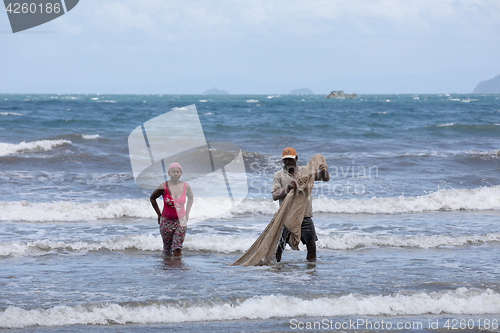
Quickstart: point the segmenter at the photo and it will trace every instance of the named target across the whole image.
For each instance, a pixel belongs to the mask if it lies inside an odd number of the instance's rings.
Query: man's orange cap
[[[282,153],[282,159],[288,158],[292,158],[295,159],[297,155],[297,154],[294,148],[290,147],[288,147],[284,149]]]

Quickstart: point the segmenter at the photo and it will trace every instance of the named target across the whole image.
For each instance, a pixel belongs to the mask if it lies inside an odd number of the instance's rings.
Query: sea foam
[[[85,139],[90,140],[94,140],[102,137],[99,134],[91,135],[82,134],[82,138]]]
[[[13,112],[0,112],[0,115],[5,116],[13,115],[14,116],[23,116],[24,114]]]
[[[360,247],[387,246],[388,247],[405,247],[430,248],[456,246],[461,246],[471,244],[498,242],[500,241],[500,233],[477,234],[461,235],[445,235],[441,234],[437,235],[380,235],[354,233],[336,234],[320,235],[317,247],[335,250],[341,250],[352,249]]]
[[[415,213],[433,211],[460,210],[500,210],[500,186],[494,186],[471,189],[444,189],[425,195],[413,197],[391,197],[363,199],[340,199],[320,197],[313,200],[313,211],[325,213],[343,213],[354,214],[358,213],[381,214]],[[123,199],[86,203],[79,203],[68,201],[63,201],[47,203],[35,203],[26,201],[0,202],[0,221],[35,221],[39,222],[60,221],[81,221],[127,217],[140,218],[157,218],[148,199]],[[270,199],[246,199],[238,205],[231,208],[222,198],[204,198],[196,197],[190,217],[193,223],[203,220],[214,215],[213,212],[225,212],[218,216],[227,220],[243,214],[253,214],[272,215],[278,210],[278,203]]]
[[[341,234],[323,234],[319,229],[320,233],[318,244],[319,248],[335,250],[346,250],[363,247],[371,247],[376,246],[395,247],[434,248],[440,247],[461,246],[472,244],[500,242],[500,233],[460,235],[448,235],[444,234],[434,235],[380,235],[353,233]],[[56,241],[47,239],[25,242],[16,241],[12,242],[0,242],[0,256],[36,256],[50,252],[62,250],[76,252],[101,251],[101,250],[116,251],[134,250],[139,251],[162,251],[162,239],[158,232],[157,234],[128,235],[96,241]],[[210,234],[201,234],[188,231],[184,244],[184,249],[188,251],[202,251],[222,253],[244,253],[258,237],[258,233],[248,233],[244,235]]]
[[[65,144],[71,144],[71,141],[65,140],[38,140],[40,141],[26,142],[24,141],[18,144],[4,143],[0,143],[0,156],[12,155],[19,153],[35,151],[47,151],[51,150],[56,147],[61,146]]]
[[[159,234],[128,235],[100,241],[74,241],[76,242],[55,241],[48,239],[37,240],[23,243],[19,241],[0,243],[0,256],[18,255],[35,256],[49,252],[61,250],[77,252],[84,252],[105,250],[112,251],[137,250],[138,251],[161,251],[163,248],[162,238]],[[257,235],[240,236],[216,235],[207,235],[193,234],[188,232],[183,246],[185,250],[198,251],[204,251],[224,253],[243,252],[251,246]]]
[[[37,255],[56,250],[62,250],[79,252],[83,252],[104,250],[115,251],[131,249],[146,251],[162,251],[162,240],[160,235],[154,235],[148,234],[146,235],[129,235],[106,240],[93,242],[85,241],[68,242],[60,241],[54,241],[47,239],[40,240],[24,243],[18,241],[12,242],[0,243],[0,256],[17,255]]]
[[[166,301],[161,302],[152,300],[146,302],[85,304],[70,306],[63,305],[49,308],[24,309],[13,305],[0,312],[0,328],[22,328],[35,326],[88,325],[174,323],[179,323],[201,321],[210,322],[230,320],[249,320],[279,318],[308,317],[332,318],[342,316],[385,316],[385,321],[389,320],[388,316],[415,316],[432,314],[437,315],[449,314],[456,315],[500,315],[500,294],[490,289],[469,289],[462,287],[452,291],[422,292],[411,294],[372,295],[350,294],[341,296],[331,295],[315,298],[303,298],[295,296],[275,295],[255,296],[251,298],[240,298],[234,301],[224,301],[198,300],[182,302]]]
[[[68,221],[88,221],[104,219],[113,219],[126,217],[131,218],[139,218],[156,219],[157,217],[153,209],[149,199],[127,199],[103,201],[99,201],[87,203],[79,203],[71,201],[47,202],[30,202],[26,201],[0,202],[0,221],[16,221],[49,222],[53,221],[57,222]],[[233,215],[229,209],[232,207],[222,198],[213,197],[215,198],[195,198],[192,210],[190,214],[190,222],[195,223],[206,219],[213,216],[215,212],[227,212],[219,216],[223,218],[231,218]],[[160,211],[163,207],[163,203],[158,200]]]
[[[341,199],[319,198],[313,201],[313,208],[315,212],[340,213],[359,213],[382,214],[408,213],[417,212],[452,210],[500,210],[500,186],[493,186],[491,187],[483,187],[472,189],[444,189],[425,195],[413,197],[403,197],[405,196],[380,198],[374,197],[370,199]]]
[[[144,199],[124,199],[108,201],[87,203],[79,203],[68,201],[63,201],[47,203],[35,203],[26,201],[4,202],[0,202],[0,212],[1,210],[0,221],[29,221],[38,222],[61,221],[78,221],[106,219],[125,217],[154,218],[156,215],[148,200]]]

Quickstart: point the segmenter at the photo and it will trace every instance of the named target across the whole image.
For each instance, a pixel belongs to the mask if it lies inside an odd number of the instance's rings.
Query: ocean
[[[318,95],[12,95],[0,94],[0,332],[175,332],[212,331],[231,332],[332,331],[499,331],[500,299],[500,95],[451,94],[433,95],[360,95],[355,99],[330,100]],[[245,199],[232,207],[221,211],[222,198],[210,189],[222,180],[216,177],[192,184],[195,200],[180,261],[164,257],[155,213],[148,200],[152,191],[135,185],[127,140],[132,131],[152,118],[189,105],[195,105],[207,142],[227,142],[239,146],[244,160],[248,192]],[[304,245],[299,252],[286,248],[281,263],[254,267],[228,266],[246,251],[270,221],[278,206],[271,198],[272,175],[282,167],[281,152],[288,145],[296,149],[302,166],[314,155],[321,152],[328,164],[330,182],[316,182],[313,193],[313,218],[318,236],[318,261],[307,263]]]

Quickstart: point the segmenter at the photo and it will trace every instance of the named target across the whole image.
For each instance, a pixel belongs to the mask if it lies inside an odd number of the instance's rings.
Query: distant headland
[[[214,88],[206,90],[207,91],[203,92],[203,95],[226,95],[230,93],[224,90],[220,90],[215,87]]]
[[[500,75],[499,75],[489,80],[483,81],[482,81],[477,85],[473,92],[474,93],[479,93],[477,94],[486,93],[499,94],[500,92]]]
[[[288,94],[293,95],[312,95],[314,94],[313,91],[308,88],[302,88],[300,89],[295,89],[293,90]]]

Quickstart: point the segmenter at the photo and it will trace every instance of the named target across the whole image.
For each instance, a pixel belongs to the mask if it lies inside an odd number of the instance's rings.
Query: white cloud
[[[500,26],[500,0],[421,0],[417,1],[395,0],[319,0],[315,1],[295,0],[249,0],[245,1],[223,0],[193,0],[187,1],[141,0],[88,0],[79,4],[80,16],[98,30],[114,33],[142,31],[154,39],[175,40],[221,39],[257,35],[273,35],[277,34],[290,36],[319,35],[335,32],[346,32],[363,35],[398,34],[433,34],[454,27],[451,31],[459,34],[463,31],[484,35],[485,31],[489,29],[496,35]]]
[[[93,10],[91,18],[100,29],[109,32],[121,32],[129,28],[149,30],[155,25],[155,21],[149,13],[143,10],[139,11],[136,7],[124,2],[112,1],[114,2],[103,2],[98,5],[92,7]]]

